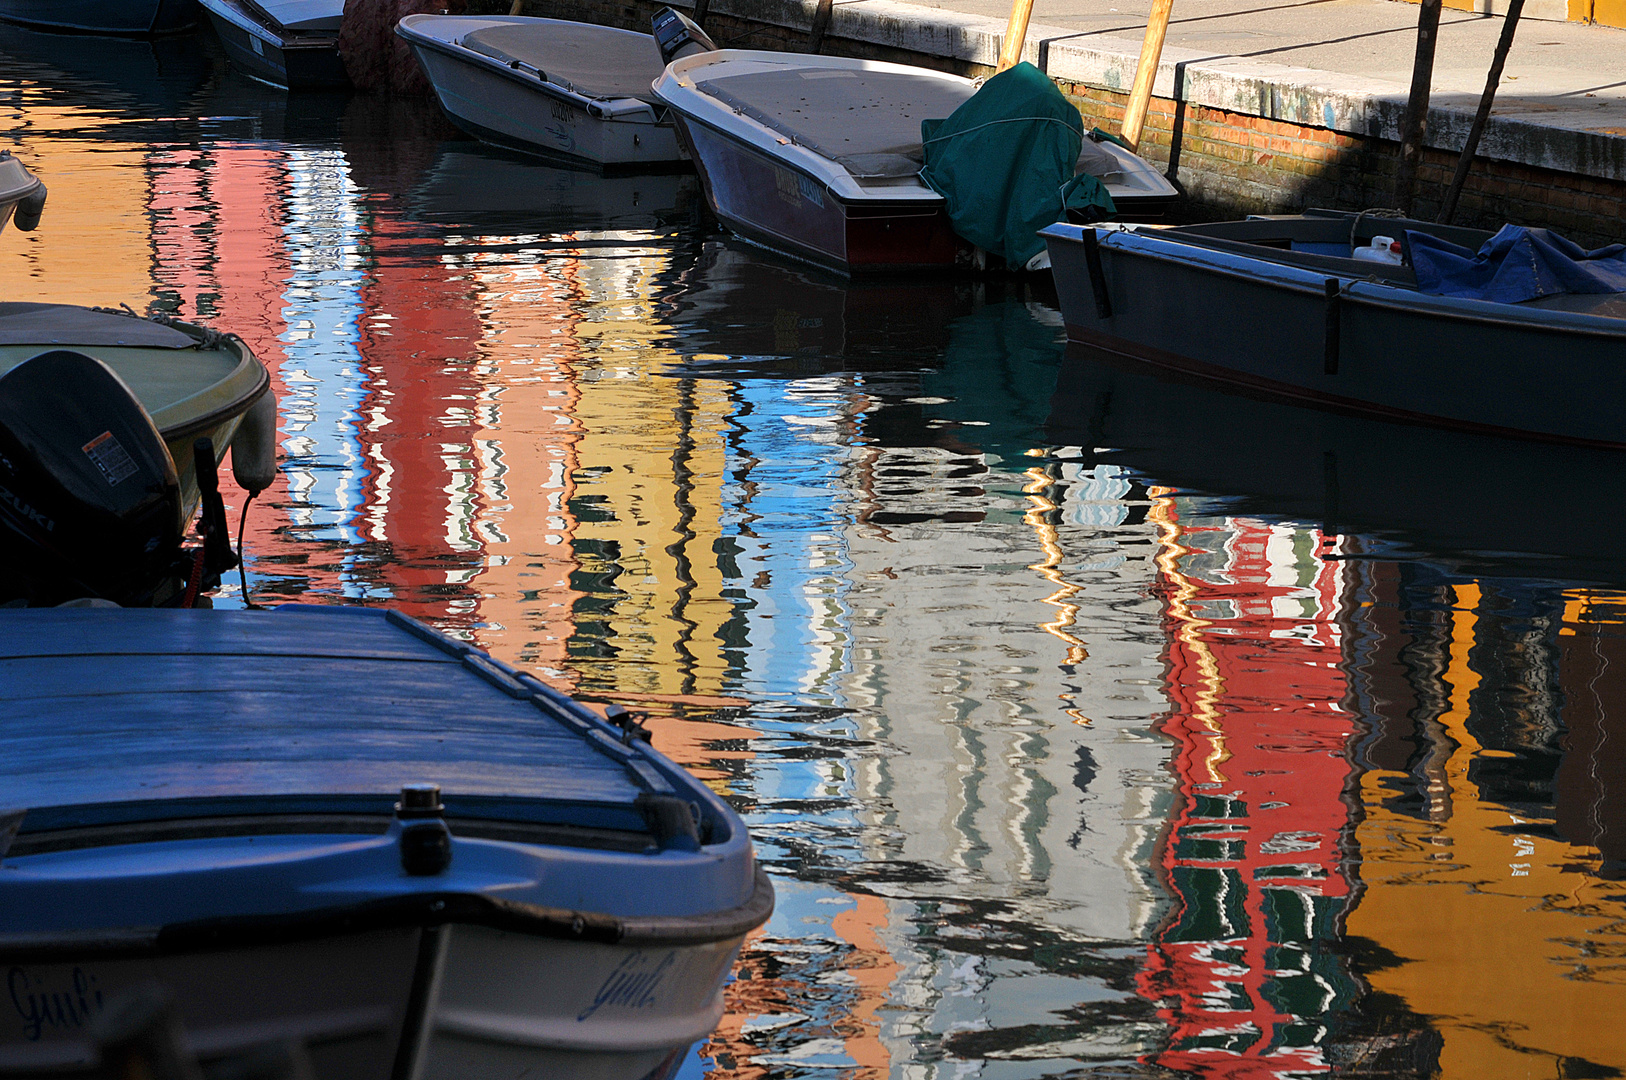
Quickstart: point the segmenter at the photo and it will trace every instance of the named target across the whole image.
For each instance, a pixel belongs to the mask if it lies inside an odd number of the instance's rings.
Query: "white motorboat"
[[[923,68],[851,58],[755,51],[715,50],[677,55],[654,85],[655,96],[671,110],[694,160],[713,211],[728,227],[746,239],[844,273],[952,267],[977,263],[977,251],[955,234],[943,198],[919,176],[924,160],[921,121],[947,118],[978,90],[973,80]],[[1078,169],[1100,179],[1123,217],[1156,216],[1178,193],[1155,167],[1114,142],[1085,138]]]
[[[774,893],[739,816],[702,782],[656,751],[629,716],[614,724],[528,675],[391,610],[290,605],[268,612],[74,609],[0,610],[0,699],[6,714],[0,776],[10,810],[0,811],[0,952],[11,990],[0,1032],[0,1074],[97,1075],[96,1017],[122,994],[153,980],[173,998],[177,1018],[207,1070],[264,1044],[300,1044],[316,1080],[519,1078],[543,1080],[669,1080],[724,1013],[723,985],[746,934],[770,916]]]
[[[282,88],[294,90],[344,87],[350,83],[337,48],[345,0],[198,0],[210,18],[231,62],[252,78]]]
[[[525,17],[480,18],[421,14],[402,18],[396,32],[410,44],[449,119],[482,141],[527,153],[563,156],[603,166],[636,167],[672,166],[683,160],[676,134],[650,87],[664,66],[651,35],[556,19]]]

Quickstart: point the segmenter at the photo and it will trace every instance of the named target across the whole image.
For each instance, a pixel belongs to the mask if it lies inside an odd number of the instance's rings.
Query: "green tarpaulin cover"
[[[1112,199],[1098,179],[1085,173],[1074,176],[1084,137],[1082,118],[1048,77],[1026,61],[994,76],[946,119],[921,122],[925,164],[920,175],[925,182],[947,200],[947,211],[957,233],[969,242],[1004,257],[1009,266],[1023,267],[1046,246],[1036,231],[1065,217],[1067,207],[1083,210],[1092,221],[1115,211]]]

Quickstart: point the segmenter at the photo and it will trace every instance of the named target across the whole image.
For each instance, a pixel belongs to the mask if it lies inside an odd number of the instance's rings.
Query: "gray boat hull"
[[[1424,295],[1401,286],[1184,244],[1148,233],[1097,230],[1094,259],[1082,227],[1056,224],[1045,231],[1068,338],[1212,381],[1289,400],[1386,419],[1577,444],[1626,448],[1626,413],[1606,404],[1626,400],[1626,320],[1538,308]]]
[[[71,942],[53,950],[53,957],[8,956],[9,1021],[0,1026],[0,1073],[11,1075],[89,1068],[97,1059],[89,1031],[105,1004],[154,980],[171,992],[190,1044],[205,1062],[240,1057],[270,1042],[293,1042],[304,1048],[317,1080],[383,1080],[404,1074],[430,1080],[501,1076],[530,1076],[577,1080],[647,1080],[669,1076],[689,1046],[710,1034],[723,1013],[723,984],[744,934],[717,941],[613,944],[555,940],[481,926],[449,925],[434,928],[398,927],[312,940],[130,956],[100,955],[94,946],[75,956]],[[644,995],[624,1002],[623,984]],[[0,956],[17,946],[0,937]]]
[[[682,166],[683,157],[675,131],[648,106],[638,112],[610,112],[605,105],[556,85],[532,71],[512,67],[436,35],[446,33],[429,16],[405,19],[396,32],[409,43],[449,120],[481,141],[516,151],[546,157],[572,159],[605,168],[670,168]],[[630,47],[654,48],[646,36],[605,29],[606,34],[632,38]]]

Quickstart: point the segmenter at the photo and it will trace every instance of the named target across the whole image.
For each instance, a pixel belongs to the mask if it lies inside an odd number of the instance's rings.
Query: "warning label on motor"
[[[88,456],[111,485],[116,485],[138,471],[138,466],[116,438],[109,431],[101,434],[82,447],[82,451]]]

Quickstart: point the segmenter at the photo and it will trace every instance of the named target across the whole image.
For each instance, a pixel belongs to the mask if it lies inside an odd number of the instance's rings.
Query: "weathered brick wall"
[[[1393,206],[1399,147],[1393,142],[1153,98],[1140,145],[1143,156],[1164,166],[1176,155],[1177,178],[1189,197],[1185,215],[1193,219],[1229,218],[1248,213],[1294,213],[1311,206],[1350,210]],[[1626,183],[1478,158],[1474,163],[1458,205],[1455,224],[1492,229],[1509,222],[1551,228],[1587,247],[1626,241]],[[1414,213],[1425,220],[1436,217],[1458,161],[1455,154],[1428,149],[1418,170]],[[1094,87],[1063,83],[1062,88],[1089,122],[1117,132],[1128,95]]]

